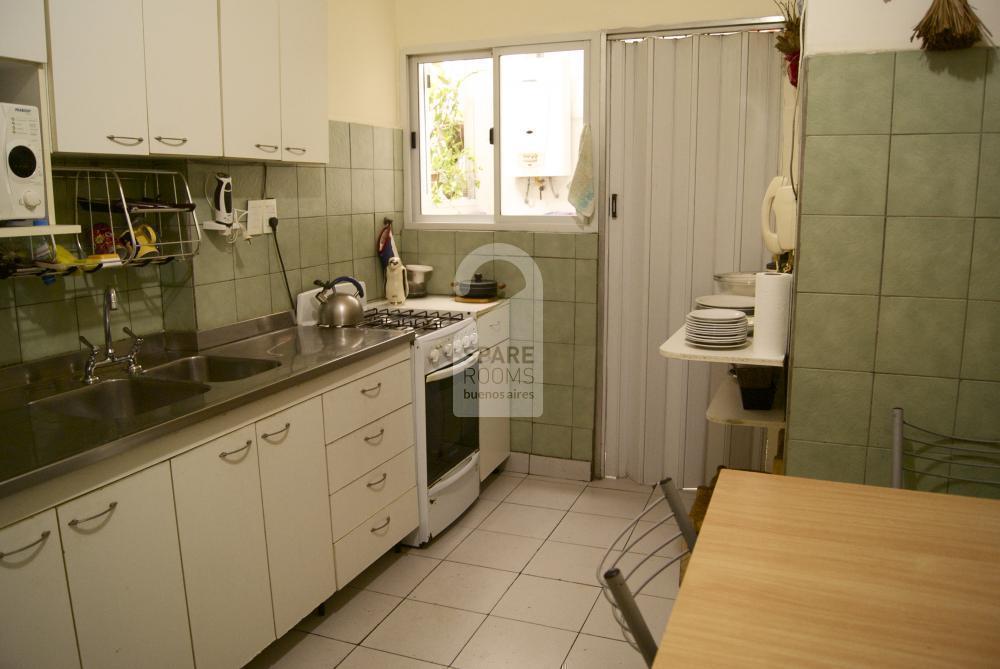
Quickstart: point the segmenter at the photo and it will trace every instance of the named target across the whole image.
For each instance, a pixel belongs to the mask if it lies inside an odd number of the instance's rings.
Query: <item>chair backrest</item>
[[[1000,439],[971,438],[937,432],[921,427],[905,419],[903,408],[895,407],[891,411],[893,441],[892,446],[891,483],[893,488],[913,487],[916,482],[922,483],[921,488],[929,488],[933,491],[980,496],[1000,497]]]
[[[602,593],[612,606],[612,612],[630,646],[642,655],[647,665],[652,666],[658,647],[639,609],[635,598],[659,575],[690,553],[697,541],[697,532],[687,513],[679,492],[669,477],[657,484],[663,496],[650,504],[626,525],[605,553],[598,567],[597,579],[602,588]],[[673,520],[679,530],[626,570],[619,565],[626,554],[658,529],[669,525]],[[678,554],[647,573],[641,569],[654,556],[679,538],[683,538],[685,546]],[[638,534],[637,529],[640,521],[645,521],[662,509],[665,501],[668,513]],[[615,549],[623,539],[626,543],[622,549]],[[621,551],[615,558],[610,557],[615,550]]]

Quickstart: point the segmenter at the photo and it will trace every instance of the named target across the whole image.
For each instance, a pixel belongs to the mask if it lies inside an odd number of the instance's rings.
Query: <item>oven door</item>
[[[447,367],[425,375],[426,454],[427,460],[427,487],[431,488],[438,481],[479,449],[478,375],[479,371],[479,355],[478,351]]]

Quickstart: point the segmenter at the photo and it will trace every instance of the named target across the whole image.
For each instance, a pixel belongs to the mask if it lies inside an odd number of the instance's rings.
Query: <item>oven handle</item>
[[[426,382],[429,383],[441,380],[458,374],[479,362],[480,355],[477,351],[461,362],[440,370],[431,373],[426,376]]]
[[[438,496],[459,481],[468,474],[471,469],[478,466],[478,458],[469,455],[468,461],[460,470],[449,477],[433,485],[434,491]],[[430,498],[429,503],[435,503],[437,498]]]

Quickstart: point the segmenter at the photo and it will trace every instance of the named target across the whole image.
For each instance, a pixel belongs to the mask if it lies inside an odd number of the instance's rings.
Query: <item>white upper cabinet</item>
[[[216,156],[222,155],[222,127],[219,61],[218,14],[217,0],[142,0],[149,144],[149,153]]]
[[[0,2],[0,58],[6,58],[43,63],[47,61],[46,48],[44,0],[26,0],[8,1]]]
[[[282,161],[327,163],[328,158],[327,69],[327,0],[280,0],[280,49]]]
[[[144,62],[142,4],[137,0],[49,0],[49,29],[55,127],[55,147],[57,151],[66,152],[144,155],[149,153],[147,126],[146,85]]]
[[[220,0],[221,70],[224,140],[224,155],[228,157],[279,160],[281,156],[281,108],[279,52],[279,13],[278,0]]]

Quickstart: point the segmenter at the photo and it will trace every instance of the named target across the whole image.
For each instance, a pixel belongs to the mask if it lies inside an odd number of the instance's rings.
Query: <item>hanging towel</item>
[[[591,130],[589,124],[584,126],[581,135],[578,162],[570,184],[568,199],[580,216],[588,218],[593,215],[595,207],[595,188],[593,174],[593,164]]]
[[[389,260],[393,257],[399,257],[392,233],[392,219],[386,218],[377,243],[377,250],[383,269],[387,267]]]

